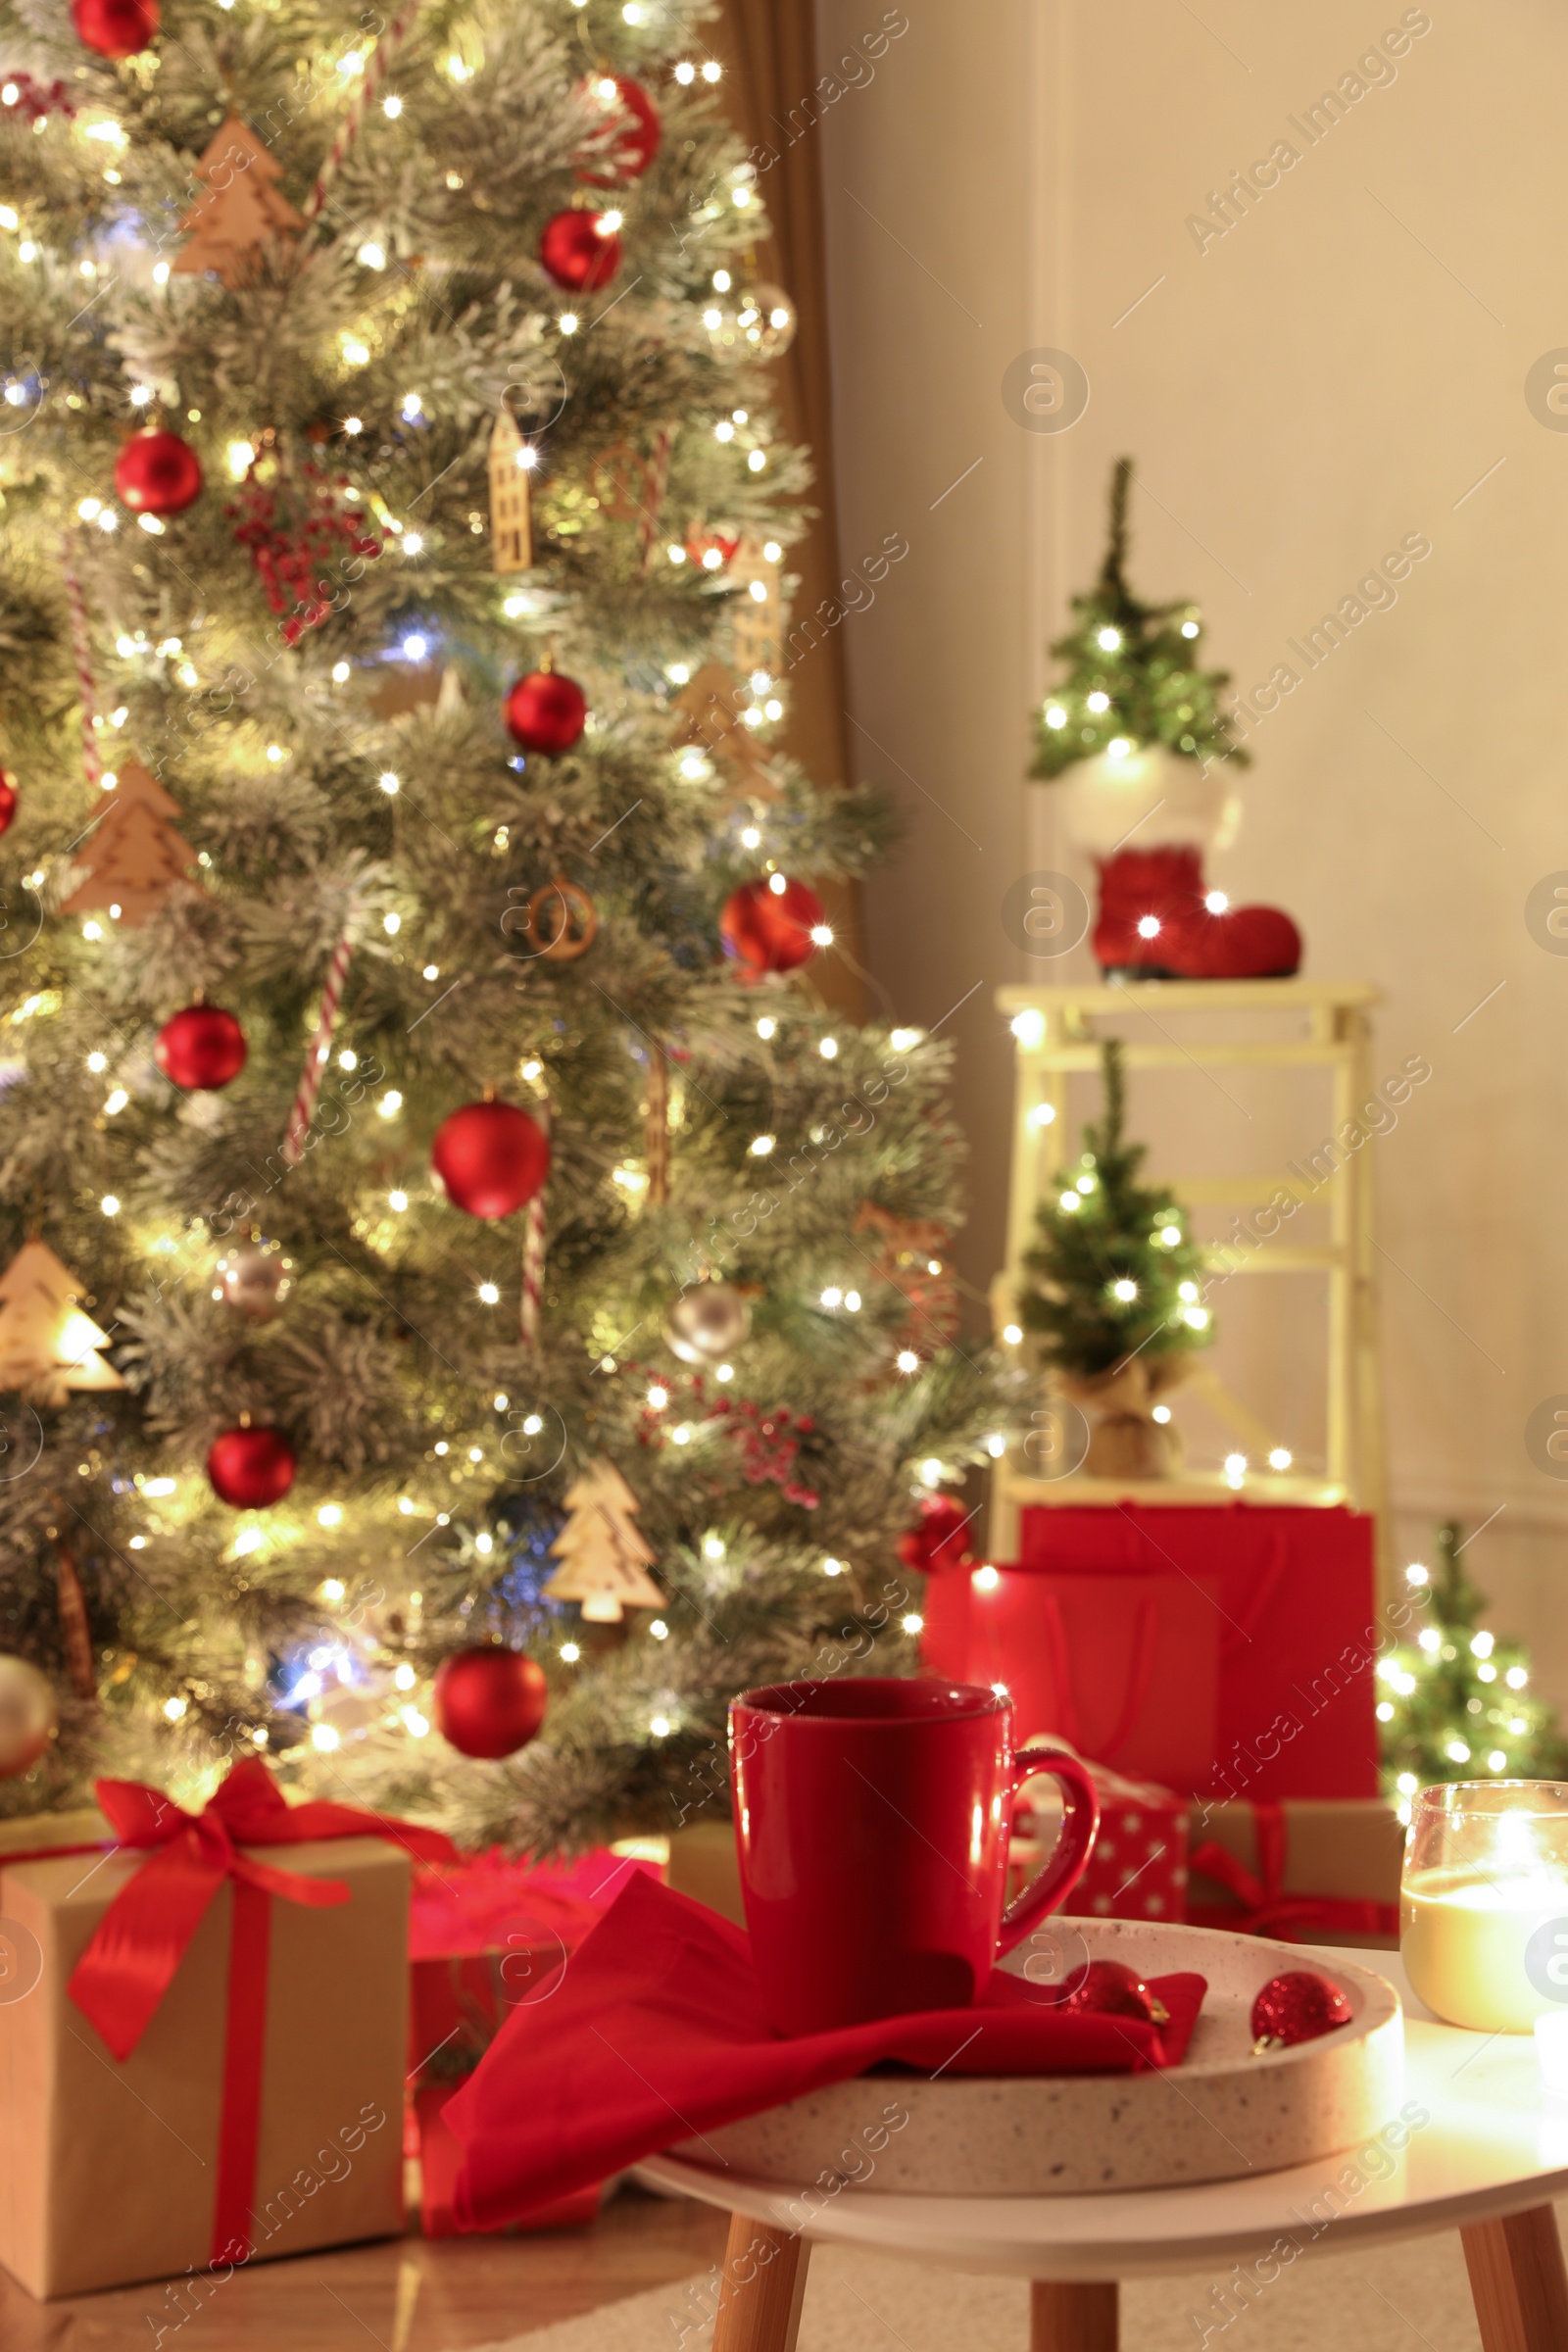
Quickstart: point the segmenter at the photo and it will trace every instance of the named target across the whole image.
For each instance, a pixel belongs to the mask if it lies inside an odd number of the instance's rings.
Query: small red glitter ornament
[[[967,1565],[971,1557],[967,1536],[975,1516],[956,1496],[931,1494],[921,1500],[917,1525],[898,1538],[897,1550],[902,1563],[917,1573],[928,1574]]]
[[[530,1200],[544,1185],[551,1167],[551,1145],[541,1126],[520,1107],[501,1102],[479,1102],[451,1113],[436,1132],[431,1151],[432,1169],[455,1206],[486,1220],[506,1217]]]
[[[202,492],[204,476],[197,453],[177,434],[152,425],[130,436],[122,449],[114,469],[114,488],[124,505],[136,513],[162,516],[176,514],[188,508]]]
[[[560,286],[570,292],[592,292],[611,282],[621,263],[621,244],[613,226],[606,226],[611,215],[575,210],[559,213],[547,222],[540,239],[537,257],[548,275]]]
[[[526,674],[513,686],[502,709],[508,730],[522,750],[552,757],[562,756],[575,745],[584,731],[588,708],[585,694],[577,682],[556,670],[541,670]]]
[[[249,1050],[238,1019],[222,1008],[201,1004],[190,1006],[172,1016],[160,1031],[153,1051],[159,1067],[176,1086],[188,1090],[216,1091],[229,1084],[244,1067]]]
[[[77,35],[84,45],[110,60],[121,61],[148,49],[160,28],[160,0],[72,0],[72,20]]]
[[[207,1468],[211,1485],[221,1499],[238,1508],[265,1508],[281,1500],[293,1486],[297,1464],[293,1447],[282,1431],[270,1427],[241,1427],[225,1432],[215,1441],[208,1457]]]
[[[437,1730],[450,1744],[466,1756],[493,1760],[507,1756],[526,1744],[542,1727],[548,1706],[548,1681],[533,1658],[499,1645],[466,1647],[448,1656],[437,1672],[433,1691],[433,1714]]]
[[[588,186],[611,187],[638,178],[649,169],[661,145],[662,123],[656,107],[644,86],[630,77],[594,74],[581,86],[581,92],[601,114],[620,117],[620,125],[609,147],[600,150],[591,165],[581,168],[576,176]]]
[[[1160,2027],[1169,2022],[1169,2012],[1131,1967],[1112,1960],[1093,1960],[1082,1965],[1065,1979],[1058,2005],[1073,2014],[1125,2017]]]
[[[812,934],[824,924],[822,902],[807,884],[776,874],[744,885],[730,896],[722,911],[720,929],[727,953],[755,972],[783,973],[808,961],[818,944]]]
[[[1321,2036],[1351,2022],[1352,2013],[1349,2001],[1343,1988],[1315,1971],[1290,1971],[1269,1980],[1254,1997],[1250,2017],[1254,2055],[1293,2046]]]

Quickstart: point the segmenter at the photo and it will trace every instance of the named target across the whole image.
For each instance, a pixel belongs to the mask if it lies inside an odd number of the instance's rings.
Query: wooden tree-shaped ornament
[[[122,767],[108,808],[74,862],[73,871],[83,877],[61,904],[63,913],[106,909],[125,927],[141,927],[159,907],[176,883],[187,882],[196,854],[177,831],[178,806],[146,769],[132,760]]]
[[[123,1390],[125,1381],[98,1351],[109,1346],[109,1336],[79,1307],[81,1287],[46,1244],[36,1241],[25,1244],[0,1277],[0,1392],[18,1392],[39,1405],[62,1406],[72,1391]]]
[[[266,145],[237,117],[231,117],[218,131],[194,171],[207,191],[179,223],[191,240],[171,266],[176,273],[216,274],[226,288],[236,289],[253,276],[264,260],[279,251],[303,226],[302,218],[276,189],[283,169]]]
[[[774,801],[780,797],[778,787],[769,779],[764,757],[744,721],[736,681],[721,662],[711,662],[702,665],[674,701],[673,708],[681,716],[671,738],[672,746],[694,745],[719,762],[728,772],[741,797]]]
[[[636,1524],[637,1500],[616,1469],[608,1460],[598,1459],[575,1480],[564,1497],[568,1516],[550,1548],[563,1563],[542,1589],[549,1597],[579,1601],[584,1621],[601,1623],[618,1623],[627,1608],[662,1607],[664,1596],[646,1572],[655,1558]]]
[[[497,575],[528,570],[533,564],[529,469],[536,455],[524,441],[511,411],[504,404],[498,413],[490,441],[488,463],[492,565]]]

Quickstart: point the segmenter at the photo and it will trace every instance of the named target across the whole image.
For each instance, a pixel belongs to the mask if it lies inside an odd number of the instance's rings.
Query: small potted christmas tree
[[[1083,1467],[1092,1475],[1132,1479],[1166,1478],[1179,1466],[1181,1443],[1162,1398],[1182,1380],[1190,1354],[1212,1340],[1211,1316],[1201,1301],[1203,1257],[1188,1234],[1186,1215],[1165,1191],[1138,1181],[1147,1147],[1124,1139],[1124,1063],[1119,1040],[1103,1044],[1104,1112],[1100,1124],[1085,1126],[1082,1155],[1057,1180],[1058,1190],[1038,1207],[1040,1240],[1023,1261],[1030,1281],[1018,1308],[1025,1330],[1040,1336],[1042,1360],[1053,1370],[1059,1393],[1089,1412],[1093,1431]]]
[[[1067,672],[1041,710],[1034,775],[1052,782],[1062,777],[1068,837],[1100,861],[1101,906],[1094,941],[1096,957],[1108,973],[1135,978],[1283,976],[1298,969],[1300,937],[1288,916],[1270,907],[1230,908],[1225,893],[1208,889],[1201,869],[1204,851],[1228,847],[1240,814],[1233,778],[1249,760],[1219,700],[1229,673],[1200,666],[1201,621],[1189,599],[1151,606],[1135,595],[1126,577],[1131,459],[1121,458],[1112,471],[1107,551],[1096,586],[1072,600],[1075,625],[1051,648]]]

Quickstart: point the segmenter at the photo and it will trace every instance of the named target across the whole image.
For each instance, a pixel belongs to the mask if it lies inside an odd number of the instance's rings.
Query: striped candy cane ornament
[[[534,1350],[538,1347],[547,1236],[545,1203],[546,1184],[529,1201],[526,1215],[519,1316],[519,1337],[524,1347]],[[552,1113],[549,1098],[544,1098],[533,1109],[532,1114],[548,1143],[551,1135]]]
[[[367,113],[382,85],[395,53],[406,36],[417,13],[418,0],[409,0],[374,45],[358,79],[354,96],[305,205],[304,216],[307,224],[313,224],[322,212],[333,179],[358,138]]]
[[[282,1146],[284,1165],[295,1166],[302,1155],[331,1045],[340,1004],[353,950],[356,922],[351,919],[334,949],[324,984],[316,1031],[304,1067]]]

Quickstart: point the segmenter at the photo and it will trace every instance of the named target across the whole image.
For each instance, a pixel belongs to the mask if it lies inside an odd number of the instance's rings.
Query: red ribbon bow
[[[1245,1914],[1239,1921],[1232,1912],[1213,1906],[1189,1906],[1189,1919],[1202,1925],[1223,1925],[1244,1933],[1263,1934],[1294,1926],[1321,1936],[1346,1932],[1384,1936],[1398,1931],[1397,1907],[1367,1899],[1311,1895],[1288,1895],[1283,1892],[1288,1832],[1283,1806],[1278,1800],[1254,1800],[1251,1805],[1260,1871],[1255,1875],[1227,1848],[1213,1839],[1199,1846],[1190,1856],[1190,1870],[1219,1883],[1243,1905]]]
[[[445,1836],[354,1807],[320,1800],[290,1805],[260,1759],[237,1761],[201,1815],[189,1814],[152,1786],[103,1779],[95,1784],[95,1796],[121,1847],[151,1851],[149,1862],[117,1893],[71,1978],[68,1992],[119,2061],[128,2059],[157,2010],[213,1898],[224,1883],[313,1907],[336,1906],[350,1899],[344,1881],[308,1877],[253,1860],[239,1848],[368,1836],[394,1839],[419,1859],[456,1861],[456,1850]]]

